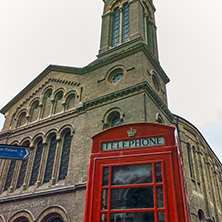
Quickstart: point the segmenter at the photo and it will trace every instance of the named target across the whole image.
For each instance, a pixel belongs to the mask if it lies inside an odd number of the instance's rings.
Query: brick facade
[[[141,1],[137,0],[123,1],[105,0],[104,5],[104,10],[102,26],[101,43],[98,58],[87,66],[80,68],[57,66],[52,65],[48,67],[1,110],[6,117],[3,129],[0,134],[0,144],[6,144],[29,145],[31,152],[27,164],[22,185],[18,186],[22,162],[17,160],[12,172],[10,172],[11,160],[0,160],[0,215],[0,221],[8,222],[29,221],[46,222],[61,221],[79,222],[83,221],[84,213],[88,163],[92,145],[91,137],[105,129],[112,126],[115,118],[119,118],[119,123],[156,122],[174,126],[178,129],[184,163],[184,167],[191,209],[192,221],[222,221],[222,185],[222,165],[199,131],[191,123],[171,113],[167,105],[167,98],[166,85],[169,79],[159,63],[157,45],[155,20],[154,16],[155,8],[151,0]],[[129,40],[114,47],[111,46],[112,32],[113,10],[117,7],[121,8],[123,4],[129,4]],[[55,153],[51,163],[53,167],[49,182],[44,183],[44,179],[49,155],[49,150],[52,137],[56,137]],[[37,170],[37,178],[34,185],[30,185],[34,163],[36,158],[37,146],[41,140],[43,149],[39,158],[40,164]],[[68,155],[67,168],[64,164],[65,178],[60,178],[63,155]],[[71,135],[71,144],[66,144],[65,135]],[[64,154],[64,146],[68,146],[69,154]],[[120,73],[120,80],[114,81],[115,75]]]

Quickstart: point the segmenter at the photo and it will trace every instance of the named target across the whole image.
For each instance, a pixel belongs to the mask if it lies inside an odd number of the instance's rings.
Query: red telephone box
[[[93,144],[88,173],[85,213],[84,222],[183,222],[190,222],[190,216],[182,164],[182,159],[176,131],[174,127],[160,124],[150,123],[136,123],[123,125],[111,128],[93,136]]]

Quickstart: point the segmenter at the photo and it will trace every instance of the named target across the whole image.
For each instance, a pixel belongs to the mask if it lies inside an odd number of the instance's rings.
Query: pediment
[[[20,110],[24,105],[30,102],[33,98],[38,97],[38,95],[43,89],[51,84],[53,86],[58,86],[66,88],[70,88],[72,85],[72,88],[80,87],[81,83],[79,81],[75,81],[75,75],[77,76],[82,74],[82,68],[75,68],[58,66],[50,65],[29,84],[18,94],[7,104],[0,110],[1,113],[4,114],[12,107],[16,104],[18,110],[19,109]]]

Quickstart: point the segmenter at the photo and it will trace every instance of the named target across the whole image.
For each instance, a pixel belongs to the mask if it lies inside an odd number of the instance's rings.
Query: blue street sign
[[[27,159],[29,157],[30,153],[30,152],[29,148],[16,146],[5,145],[1,144],[3,145],[0,144],[0,158],[14,159],[18,159],[22,160],[23,159]]]

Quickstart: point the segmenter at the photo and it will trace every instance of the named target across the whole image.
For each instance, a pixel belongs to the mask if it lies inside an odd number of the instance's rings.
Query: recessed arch
[[[204,213],[200,208],[198,211],[198,218],[200,222],[201,222],[205,221],[205,217]]]
[[[70,222],[70,218],[69,220],[67,212],[63,207],[59,206],[53,206],[51,207],[50,207],[46,209],[42,212],[41,212],[39,216],[37,217],[36,222],[50,222],[56,217],[62,218],[63,222]]]
[[[69,131],[70,131],[72,137],[75,131],[74,132],[74,128],[73,125],[69,124],[67,124],[63,126],[59,129],[58,135],[58,139],[61,139],[64,135],[65,134]]]
[[[54,101],[54,105],[53,114],[57,114],[62,112],[64,111],[64,107],[63,105],[65,101],[64,98],[65,93],[65,89],[64,88],[61,88],[57,89],[54,93],[53,98],[52,100]]]
[[[35,98],[29,105],[29,115],[30,119],[29,122],[33,122],[37,120],[38,120],[39,116],[40,108],[40,102],[41,104],[40,98]]]
[[[0,216],[0,222],[5,222],[5,220],[3,216],[1,214]]]
[[[29,142],[29,147],[30,145],[32,140],[30,136],[24,138],[20,141],[19,145],[21,145],[21,146]]]
[[[44,133],[43,132],[39,132],[41,133],[36,134],[33,138],[31,142],[30,147],[35,147],[36,144],[41,140],[43,140],[43,144],[44,143],[46,138],[45,137]]]
[[[27,109],[24,109],[22,110],[18,113],[16,118],[17,120],[17,122],[16,127],[20,127],[25,125],[26,123],[26,119],[27,121],[26,117],[28,112]]]
[[[48,92],[49,88],[52,92],[53,94],[55,90],[55,86],[54,85],[50,85],[45,88],[43,90],[41,94],[41,98],[44,97],[44,96],[47,90]]]
[[[142,3],[144,10],[145,13],[148,14],[150,20],[153,20],[153,17],[152,12],[149,6],[146,1],[143,0]]]
[[[161,114],[157,113],[156,116],[156,122],[162,124],[164,124],[164,120]]]
[[[24,211],[21,211],[14,213],[8,221],[9,222],[34,222],[34,218],[31,212],[27,210],[22,210]]]
[[[116,7],[120,7],[126,3],[127,3],[131,0],[124,0],[122,1],[118,0],[114,0],[114,2],[113,0],[109,6],[107,11],[113,11]]]
[[[103,129],[107,129],[107,128],[115,126],[120,125],[123,123],[123,119],[124,115],[122,109],[118,107],[113,107],[115,108],[112,108],[106,112],[103,118]]]
[[[50,130],[46,132],[45,137],[46,144],[48,141],[49,140],[50,140],[53,135],[56,135],[57,138],[58,133],[58,129],[54,128],[56,129],[50,129]]]
[[[78,92],[75,90],[72,90],[68,91],[64,96],[65,101],[67,98],[68,97],[72,94],[76,94],[74,95],[79,96]]]
[[[19,140],[14,140],[14,141],[9,144],[11,145],[16,145],[20,144]]]
[[[40,97],[36,97],[33,99],[32,100],[29,104],[28,108],[30,109],[34,102],[35,103],[36,101],[40,101],[38,102],[41,103],[41,101]]]
[[[69,110],[75,107],[76,103],[76,99],[79,97],[76,91],[74,90],[72,90],[70,91],[64,95],[65,107],[66,110]]]
[[[65,93],[66,95],[66,91],[65,88],[61,87],[60,87],[53,92],[52,100],[55,100],[56,95],[60,92],[62,92],[64,97]]]
[[[41,102],[42,108],[41,117],[44,118],[49,117],[51,114],[52,102],[51,102],[54,89],[54,88],[50,86],[51,87],[48,87],[43,91],[44,93],[42,97],[42,104]]]
[[[157,92],[159,92],[161,88],[161,83],[159,79],[158,74],[153,70],[152,69],[150,73],[151,73],[152,84],[154,88]]]

